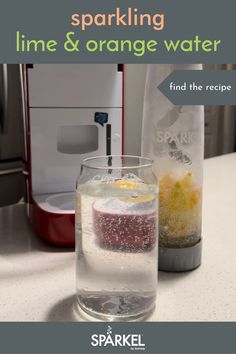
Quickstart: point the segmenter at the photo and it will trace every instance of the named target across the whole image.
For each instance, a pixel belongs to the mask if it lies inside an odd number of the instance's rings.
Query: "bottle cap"
[[[176,272],[182,272],[192,270],[200,266],[201,262],[202,246],[202,239],[197,244],[191,247],[183,248],[167,248],[159,247],[159,270],[163,271]]]

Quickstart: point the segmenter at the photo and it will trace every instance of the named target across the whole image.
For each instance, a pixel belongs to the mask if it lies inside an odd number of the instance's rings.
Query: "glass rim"
[[[82,164],[82,166],[88,168],[96,170],[106,170],[110,169],[123,170],[145,168],[152,167],[153,163],[153,160],[149,158],[140,156],[132,155],[102,155],[100,156],[96,156],[83,159]],[[144,161],[144,163],[139,164],[135,165],[125,166],[112,166],[114,165],[108,166],[96,166],[90,165],[90,162],[97,161],[100,159],[109,160],[107,159],[111,158],[130,159],[135,159],[140,162],[140,161]]]

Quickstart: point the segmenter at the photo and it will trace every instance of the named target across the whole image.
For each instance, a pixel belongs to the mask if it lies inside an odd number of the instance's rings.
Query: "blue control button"
[[[100,124],[100,125],[104,126],[104,124],[108,122],[108,113],[104,112],[95,112],[95,118],[94,118],[96,123]]]

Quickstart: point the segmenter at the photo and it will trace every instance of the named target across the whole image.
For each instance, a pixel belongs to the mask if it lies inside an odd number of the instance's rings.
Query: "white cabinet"
[[[217,155],[218,145],[217,147],[218,126],[218,118],[219,120],[218,113],[218,107],[216,106],[206,106],[205,109],[205,137],[204,156],[205,158],[215,156]]]
[[[224,154],[229,153],[235,151],[236,145],[236,125],[235,106],[206,106],[205,109],[205,158]]]

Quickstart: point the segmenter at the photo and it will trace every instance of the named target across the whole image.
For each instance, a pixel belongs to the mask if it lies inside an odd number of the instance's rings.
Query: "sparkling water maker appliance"
[[[75,212],[74,197],[75,181],[80,171],[81,162],[84,158],[101,155],[118,155],[123,153],[123,140],[122,136],[124,115],[123,108],[123,65],[85,64],[40,64],[38,65],[25,65],[23,69],[25,121],[26,165],[24,173],[26,177],[27,197],[27,214],[36,232],[42,239],[59,246],[72,246],[74,242],[74,218]]]

